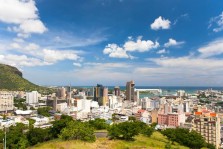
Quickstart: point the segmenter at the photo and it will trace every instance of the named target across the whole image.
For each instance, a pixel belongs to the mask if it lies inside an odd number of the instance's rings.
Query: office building
[[[97,84],[96,88],[95,86],[94,89],[94,101],[97,101],[100,107],[101,106],[105,106],[108,102],[108,88],[107,88],[100,84]]]
[[[131,82],[127,82],[126,85],[126,100],[131,101],[135,101],[135,86],[134,81],[129,81]]]

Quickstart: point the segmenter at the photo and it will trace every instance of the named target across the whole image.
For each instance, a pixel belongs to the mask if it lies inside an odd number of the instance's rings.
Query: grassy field
[[[154,132],[152,136],[151,137],[147,137],[140,135],[136,137],[135,136],[135,141],[131,141],[113,140],[109,140],[106,138],[99,138],[93,143],[88,143],[81,141],[66,141],[54,140],[36,145],[28,149],[164,149],[168,141],[162,134],[158,132]],[[171,145],[171,148],[174,149],[189,149],[188,147],[184,147],[176,143],[173,145]]]

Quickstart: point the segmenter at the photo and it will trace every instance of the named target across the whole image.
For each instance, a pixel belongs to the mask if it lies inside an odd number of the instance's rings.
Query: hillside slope
[[[36,85],[23,78],[22,73],[23,72],[19,71],[16,67],[8,66],[10,65],[0,64],[0,90],[4,90],[19,91],[31,91],[36,90],[42,93],[52,92],[52,89],[47,88]]]
[[[47,142],[41,143],[27,149],[81,149],[130,149],[164,149],[167,143],[169,142],[167,138],[160,133],[155,131],[151,137],[147,137],[140,135],[139,135],[135,137],[135,141],[113,140],[109,140],[108,138],[99,138],[95,141],[97,142],[90,143],[77,140],[63,141],[59,140],[54,140]],[[171,144],[171,148],[176,149],[189,149],[188,147],[182,146],[177,143],[173,143],[175,144]]]

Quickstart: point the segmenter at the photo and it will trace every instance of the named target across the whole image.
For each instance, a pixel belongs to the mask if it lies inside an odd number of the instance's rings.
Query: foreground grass
[[[140,135],[139,135],[135,137],[135,141],[131,141],[113,140],[109,140],[106,138],[99,138],[93,143],[89,143],[77,140],[69,141],[54,140],[36,145],[28,149],[164,149],[166,144],[168,143],[168,142],[167,138],[160,133],[155,131],[151,137],[147,137]],[[188,147],[182,146],[176,143],[175,143],[170,147],[173,149],[189,149]]]

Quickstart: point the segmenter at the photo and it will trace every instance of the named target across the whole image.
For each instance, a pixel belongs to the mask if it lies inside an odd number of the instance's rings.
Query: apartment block
[[[193,130],[197,131],[199,133],[204,137],[207,142],[215,145],[217,149],[219,148],[221,140],[220,135],[220,130],[221,128],[220,123],[220,119],[216,113],[212,112],[203,111],[201,112],[195,112],[195,118],[193,122]]]
[[[7,92],[0,92],[0,112],[4,112],[6,113],[13,110],[14,101],[13,96],[11,93]]]

